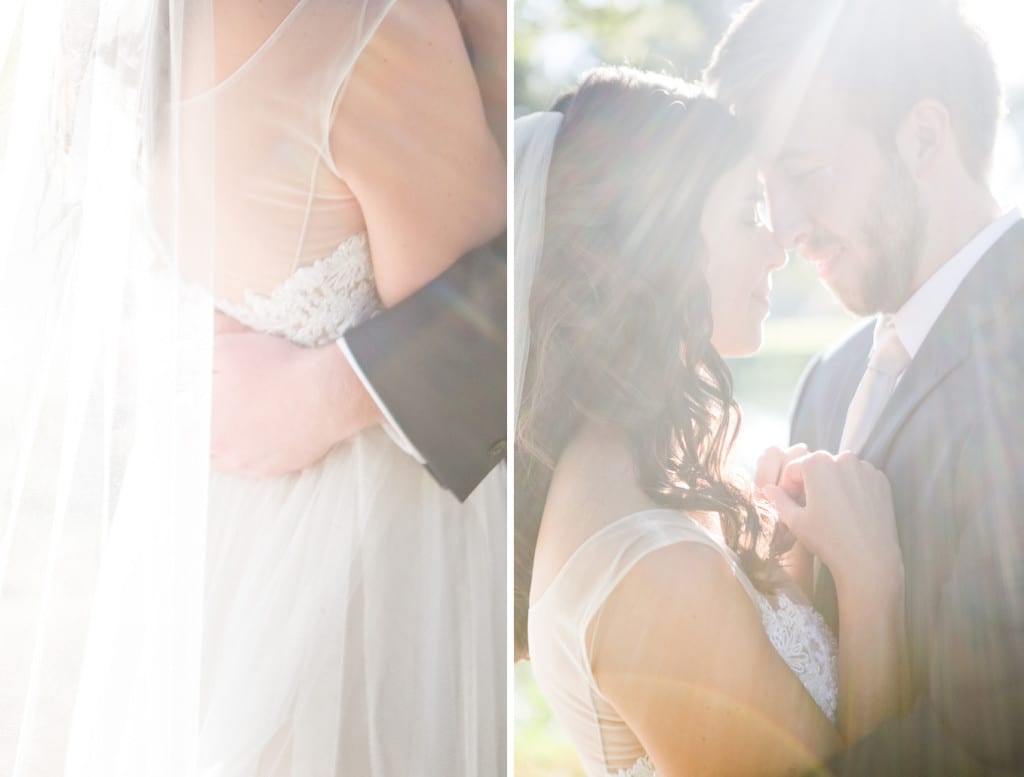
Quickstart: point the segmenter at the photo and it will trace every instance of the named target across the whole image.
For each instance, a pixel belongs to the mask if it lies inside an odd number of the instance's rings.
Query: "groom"
[[[1024,415],[1019,401],[1024,383],[1024,227],[1018,211],[1002,212],[987,184],[1002,98],[988,46],[949,0],[757,0],[738,18],[717,49],[707,79],[754,131],[775,233],[781,242],[816,265],[821,279],[850,311],[873,316],[860,330],[813,361],[801,382],[792,419],[792,442],[833,452],[848,448],[885,472],[891,482],[905,569],[907,636],[913,706],[904,717],[886,722],[828,766],[837,775],[987,775],[1024,773]],[[815,603],[837,628],[835,590],[827,570],[820,570],[815,583]]]

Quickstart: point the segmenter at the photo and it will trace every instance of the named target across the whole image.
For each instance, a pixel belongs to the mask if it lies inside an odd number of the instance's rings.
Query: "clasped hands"
[[[307,349],[280,337],[255,332],[220,312],[215,314],[211,420],[211,466],[219,471],[255,477],[268,477],[299,471],[320,460],[334,445],[381,419],[379,410],[362,385],[348,361],[335,344]]]
[[[759,459],[755,474],[755,484],[776,509],[780,521],[796,536],[803,548],[820,559],[830,570],[838,585],[856,586],[864,584],[866,575],[902,576],[902,561],[894,516],[891,487],[885,474],[848,451],[835,455],[823,451],[809,452],[805,445],[797,445],[787,449],[769,448]]]

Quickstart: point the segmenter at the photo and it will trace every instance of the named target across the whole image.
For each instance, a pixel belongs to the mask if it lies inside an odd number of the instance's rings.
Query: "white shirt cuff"
[[[385,432],[398,447],[421,464],[426,464],[425,459],[402,431],[387,407],[367,378],[343,337],[337,340],[336,344],[343,353],[361,382],[384,416],[382,427]]]

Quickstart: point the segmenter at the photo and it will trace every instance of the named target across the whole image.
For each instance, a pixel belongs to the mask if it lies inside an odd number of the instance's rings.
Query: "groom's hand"
[[[335,444],[380,420],[380,412],[340,350],[334,344],[317,348],[304,348],[279,337],[254,332],[218,312],[215,327],[211,420],[211,464],[215,470],[256,477],[268,477],[302,470],[322,458]]]

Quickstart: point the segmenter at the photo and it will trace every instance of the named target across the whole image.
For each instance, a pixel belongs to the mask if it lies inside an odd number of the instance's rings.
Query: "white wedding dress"
[[[275,478],[251,479],[214,473],[211,479],[205,611],[203,722],[200,738],[201,765],[216,775],[325,775],[482,774],[500,769],[504,645],[502,582],[505,494],[502,468],[492,473],[464,505],[440,488],[420,464],[401,451],[379,428],[336,447],[324,461],[298,474]],[[285,334],[307,346],[329,341],[377,308],[366,238],[358,234],[345,241],[334,254],[293,274],[268,297],[252,298],[245,309],[231,304],[228,310],[251,328]]]
[[[494,470],[463,505],[436,483],[422,465],[401,450],[379,427],[335,447],[323,461],[295,475],[257,479],[212,473],[209,487],[199,759],[201,773],[223,777],[409,776],[498,774],[504,766],[505,561],[505,467]],[[329,135],[332,114],[354,62],[339,43],[351,34],[351,11],[335,0],[302,0],[254,55],[217,86],[187,100],[181,112],[184,128],[215,126],[215,187],[192,192],[184,218],[216,212],[216,305],[251,329],[284,337],[303,346],[325,346],[379,309],[368,242],[358,205],[333,161]]]
[[[613,590],[639,561],[659,549],[681,542],[695,542],[715,549],[728,561],[737,579],[760,612],[765,631],[773,646],[829,719],[834,721],[837,704],[837,643],[824,621],[809,605],[800,604],[781,593],[770,599],[759,592],[740,568],[736,554],[694,520],[676,511],[661,508],[625,516],[598,531],[580,545],[529,610],[529,637],[532,671],[555,715],[578,751],[588,777],[655,777],[654,767],[638,739],[597,686],[591,670],[587,630]]]

